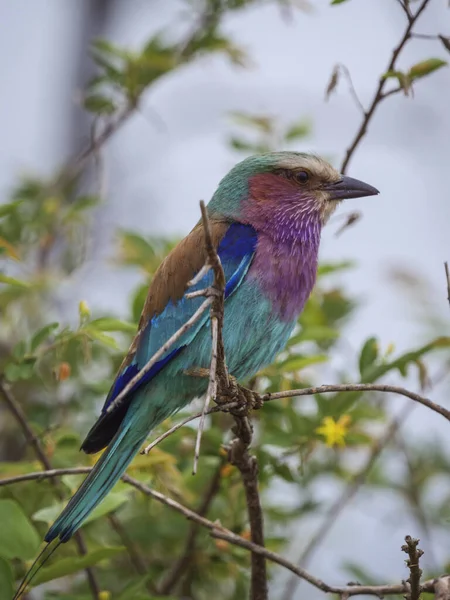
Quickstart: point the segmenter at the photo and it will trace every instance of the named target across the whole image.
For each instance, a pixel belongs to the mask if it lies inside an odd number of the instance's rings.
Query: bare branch
[[[203,411],[191,416],[176,424],[148,445],[145,449],[140,452],[140,454],[148,454],[151,450],[153,448],[176,431],[185,425],[194,420],[201,417],[203,413]],[[239,402],[230,402],[225,404],[211,408],[204,414],[208,415],[218,412],[226,412],[230,410],[239,406]]]
[[[200,449],[201,439],[209,406],[211,400],[216,398],[217,394],[217,380],[216,376],[217,362],[218,327],[218,322],[216,317],[211,317],[212,341],[212,350],[210,372],[208,387],[200,418],[199,426],[198,427],[195,448],[193,470],[193,476],[197,473],[198,462],[200,454]]]
[[[350,597],[367,594],[375,596],[404,594],[408,592],[408,587],[405,583],[389,585],[371,586],[358,585],[334,586],[328,584],[295,565],[281,556],[265,548],[245,539],[223,527],[217,522],[213,522],[200,515],[176,501],[150,488],[141,482],[127,475],[123,475],[122,480],[146,495],[171,508],[188,519],[210,530],[213,537],[225,540],[230,543],[246,549],[288,569],[318,589],[326,593]],[[24,481],[36,480],[69,474],[88,474],[93,467],[80,467],[78,468],[56,469],[50,471],[36,472],[0,480],[0,487]],[[440,578],[426,581],[422,585],[422,591],[433,593]],[[445,574],[442,578],[448,577]]]
[[[410,589],[406,596],[406,600],[420,600],[420,597],[422,589],[420,584],[420,580],[422,573],[422,571],[419,566],[419,558],[423,555],[423,551],[417,547],[420,540],[412,538],[411,536],[407,535],[405,539],[406,544],[401,547],[402,551],[408,554],[409,558],[406,562],[406,564],[410,571],[410,576],[406,582],[409,583]]]
[[[217,292],[213,297],[211,304],[211,358],[209,374],[209,381],[198,429],[195,447],[193,470],[193,474],[196,475],[200,453],[201,438],[204,428],[206,416],[211,400],[215,400],[217,396],[218,384],[218,368],[221,370],[223,383],[228,383],[228,380],[223,347],[222,334],[224,307],[224,298],[226,282],[224,273],[221,262],[216,250],[213,245],[209,220],[206,207],[202,200],[200,206],[201,210],[205,241],[205,245],[207,256],[207,263],[213,271],[214,277],[213,283],[211,289]]]
[[[258,466],[256,458],[248,453],[248,445],[240,438],[234,439],[229,452],[230,462],[238,468],[241,474],[246,496],[246,500],[249,518],[252,542],[260,547],[264,546],[264,519],[259,495],[258,484]],[[265,600],[268,596],[266,565],[265,556],[255,552],[252,553],[251,600]]]
[[[405,396],[423,405],[446,418],[450,422],[450,411],[428,399],[418,394],[401,387],[381,384],[338,384],[334,385],[324,385],[313,387],[274,393],[268,393],[261,396],[261,399],[265,402],[282,398],[311,395],[323,393],[340,392],[359,392],[374,391],[386,393],[393,393],[399,395]]]
[[[352,142],[346,152],[341,168],[341,172],[345,173],[352,157],[356,149],[366,133],[369,124],[374,114],[377,107],[385,97],[394,93],[393,91],[384,93],[384,91],[387,79],[381,76],[378,83],[373,99]],[[392,53],[391,58],[385,72],[395,71],[397,59],[405,45],[411,37],[412,29],[420,16],[428,4],[430,0],[423,0],[414,14],[410,13],[408,0],[399,3],[401,4],[408,17],[407,25],[398,45],[394,49]]]
[[[449,304],[450,304],[450,272],[448,263],[447,260],[444,264],[446,277],[447,287],[447,296]]]

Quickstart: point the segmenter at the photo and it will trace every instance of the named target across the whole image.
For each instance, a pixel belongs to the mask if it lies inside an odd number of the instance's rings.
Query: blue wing
[[[142,325],[132,360],[118,375],[106,400],[99,419],[88,434],[82,446],[83,451],[90,453],[96,452],[106,446],[113,437],[126,413],[135,391],[150,381],[157,374],[192,341],[200,330],[209,320],[209,310],[205,312],[192,328],[185,332],[177,342],[176,346],[172,346],[138,383],[121,403],[111,411],[107,412],[108,407],[125,387],[139,372],[148,361],[161,347],[194,313],[204,301],[203,297],[189,299],[185,297],[186,293],[205,288],[212,284],[213,275],[210,270],[196,285],[186,290],[181,299],[177,301],[170,299],[162,312],[152,317]],[[253,258],[257,240],[257,233],[251,226],[233,222],[227,229],[218,246],[217,251],[224,270],[226,282],[225,299],[231,296],[243,281]]]

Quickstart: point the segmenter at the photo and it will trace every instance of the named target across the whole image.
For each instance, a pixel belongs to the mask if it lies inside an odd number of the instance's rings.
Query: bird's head
[[[223,178],[209,205],[210,211],[221,216],[253,225],[256,229],[278,231],[283,238],[290,233],[294,236],[306,228],[314,227],[319,230],[342,200],[379,194],[378,190],[364,182],[342,175],[326,161],[314,155],[294,152],[275,152],[250,157],[239,163]]]

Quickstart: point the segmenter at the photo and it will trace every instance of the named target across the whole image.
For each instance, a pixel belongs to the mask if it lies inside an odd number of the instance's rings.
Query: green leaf
[[[336,5],[341,4],[347,1],[348,0],[332,0],[331,3],[331,5]]]
[[[50,335],[59,327],[59,323],[54,322],[45,326],[36,332],[33,336],[31,340],[30,345],[31,352],[34,352],[43,342],[47,340]]]
[[[92,340],[100,342],[106,346],[116,350],[119,348],[117,343],[115,339],[111,336],[107,335],[101,331],[91,328],[89,323],[89,326],[86,326],[84,330],[86,333]]]
[[[11,382],[15,382],[21,380],[27,380],[33,375],[34,371],[34,367],[35,359],[29,360],[27,359],[26,361],[19,364],[15,363],[9,363],[5,366],[4,371],[5,376],[7,380]]]
[[[132,316],[135,321],[138,322],[147,296],[149,287],[148,284],[140,285],[134,294],[132,301]]]
[[[295,372],[299,371],[304,368],[314,364],[326,362],[328,360],[328,356],[324,355],[314,355],[312,356],[295,356],[289,357],[284,361],[278,365],[276,365],[281,372]]]
[[[0,521],[1,525],[0,546],[0,557],[11,559],[18,558],[24,560],[30,560],[34,557],[40,545],[40,537],[34,526],[29,520],[18,503],[12,500],[6,499],[0,501]]]
[[[4,368],[4,374],[7,380],[11,382],[15,382],[19,380],[20,378],[21,369],[20,365],[19,365],[15,363],[8,363]]]
[[[437,58],[430,58],[415,65],[410,68],[408,75],[411,80],[420,78],[430,74],[435,71],[447,65],[447,62],[441,59]]]
[[[360,354],[359,363],[359,369],[362,377],[366,370],[374,364],[378,357],[378,343],[376,337],[371,337],[364,344]]]
[[[111,547],[92,551],[84,556],[70,557],[62,559],[48,567],[44,567],[40,569],[31,583],[33,587],[52,580],[66,576],[95,565],[104,560],[110,559],[121,554],[125,551],[125,547]]]
[[[129,495],[125,492],[112,492],[105,499],[87,518],[83,524],[87,524],[117,510],[121,506],[129,500]],[[62,501],[37,511],[32,517],[33,520],[40,521],[50,524],[57,518],[66,505],[67,501]]]
[[[10,600],[14,594],[14,586],[13,575],[12,570],[8,562],[4,559],[0,557],[0,600]]]
[[[16,208],[21,204],[22,200],[16,200],[16,201],[9,203],[0,204],[0,218],[1,218],[10,214],[15,211]]]
[[[333,328],[325,326],[306,326],[301,332],[290,338],[288,345],[289,347],[305,341],[320,341],[331,340],[336,339],[339,335],[339,331]]]
[[[105,114],[109,115],[114,113],[117,108],[114,102],[110,99],[100,94],[91,94],[84,99],[84,106],[87,110],[96,114]]]
[[[23,281],[7,276],[2,273],[0,273],[0,283],[8,284],[14,286],[24,288],[29,288],[30,286],[31,285],[27,282]]]
[[[230,146],[235,150],[239,151],[250,152],[254,151],[254,145],[245,141],[240,138],[234,137],[230,137],[229,142]]]
[[[309,122],[303,121],[302,122],[295,124],[288,129],[285,134],[285,140],[288,141],[308,136],[311,132],[311,126]]]
[[[89,324],[89,328],[93,327],[101,331],[117,332],[136,333],[136,324],[131,323],[119,320],[119,319],[105,317],[92,320]]]
[[[18,361],[20,361],[24,356],[27,350],[25,341],[21,340],[13,348],[11,353],[14,358]]]

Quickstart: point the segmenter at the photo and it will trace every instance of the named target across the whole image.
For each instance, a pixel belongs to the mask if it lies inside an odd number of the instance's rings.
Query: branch
[[[210,317],[211,325],[211,357],[208,387],[202,411],[196,439],[193,470],[193,474],[196,475],[200,451],[201,439],[205,423],[206,416],[211,399],[216,400],[218,387],[218,378],[221,374],[222,383],[228,384],[228,376],[226,367],[222,336],[224,308],[224,298],[226,282],[224,273],[220,259],[213,245],[209,220],[206,207],[202,200],[200,204],[204,232],[207,261],[206,265],[213,271],[214,279],[210,290],[214,293],[211,304],[211,313]],[[209,291],[205,289],[205,294]]]
[[[401,547],[402,551],[408,554],[409,558],[406,562],[406,564],[410,571],[410,576],[407,581],[411,587],[406,596],[406,600],[420,600],[420,597],[422,589],[420,583],[420,578],[422,574],[422,571],[419,566],[419,558],[423,555],[423,551],[417,547],[420,540],[412,538],[408,534],[405,538],[406,544]]]
[[[450,274],[448,262],[446,261],[444,264],[446,277],[447,289],[447,298],[450,305]]]
[[[252,544],[260,547],[264,547],[264,518],[259,495],[258,484],[258,466],[256,457],[252,456],[248,453],[248,444],[239,437],[232,441],[229,453],[229,461],[240,470],[245,491],[247,508],[249,517]],[[251,600],[264,600],[268,598],[268,593],[265,555],[252,551]]]
[[[371,586],[358,585],[336,586],[330,585],[279,555],[265,548],[243,538],[222,526],[217,522],[213,522],[200,515],[176,501],[150,488],[141,482],[125,474],[122,476],[122,480],[144,494],[171,508],[188,519],[211,531],[212,537],[224,540],[248,550],[286,568],[318,589],[326,593],[349,597],[366,594],[376,596],[406,594],[409,590],[407,583],[389,585]],[[88,474],[93,467],[55,469],[48,471],[31,473],[0,480],[0,487],[25,481],[36,480],[70,474]],[[448,576],[444,574],[441,578],[425,581],[422,585],[422,591],[433,593],[438,582]]]
[[[261,396],[261,399],[265,402],[283,398],[318,394],[322,393],[339,392],[357,392],[374,391],[386,393],[393,393],[399,395],[405,396],[441,415],[450,421],[450,411],[428,399],[418,394],[401,387],[381,384],[337,384],[335,385],[324,385],[313,387],[274,393],[268,393]]]
[[[40,442],[34,433],[28,422],[26,415],[10,390],[0,376],[0,392],[3,397],[6,404],[21,428],[28,443],[33,449],[38,460],[47,472],[51,469],[51,463],[41,446]],[[94,599],[99,598],[100,588],[92,568],[88,567],[85,570],[91,592]],[[75,539],[80,555],[87,555],[87,548],[81,532],[75,533]],[[55,485],[56,491],[60,499],[64,499],[64,495],[59,487],[57,482],[53,478],[51,482]]]
[[[450,600],[450,576],[441,576],[435,583],[434,590],[435,596],[435,600]]]
[[[384,449],[392,440],[400,428],[404,423],[406,418],[415,406],[408,403],[405,407],[400,416],[392,420],[383,436],[376,440],[364,464],[357,474],[353,477],[345,487],[342,493],[332,504],[328,509],[322,522],[304,549],[297,562],[298,566],[305,567],[307,563],[320,544],[324,542],[332,527],[340,515],[355,496],[361,487],[365,482],[376,461]],[[287,583],[281,600],[290,600],[292,597],[299,583],[299,579],[294,576],[287,581]]]
[[[381,76],[372,101],[352,142],[346,152],[341,168],[341,172],[345,174],[349,163],[356,149],[366,133],[369,124],[374,114],[377,107],[387,96],[400,90],[402,88],[396,88],[395,92],[391,91],[386,93],[384,91],[387,79]],[[385,71],[387,72],[396,70],[396,62],[403,48],[411,37],[413,27],[429,2],[429,0],[423,0],[414,14],[410,12],[408,1],[400,2],[408,17],[407,26],[399,43],[394,49],[389,63]]]

